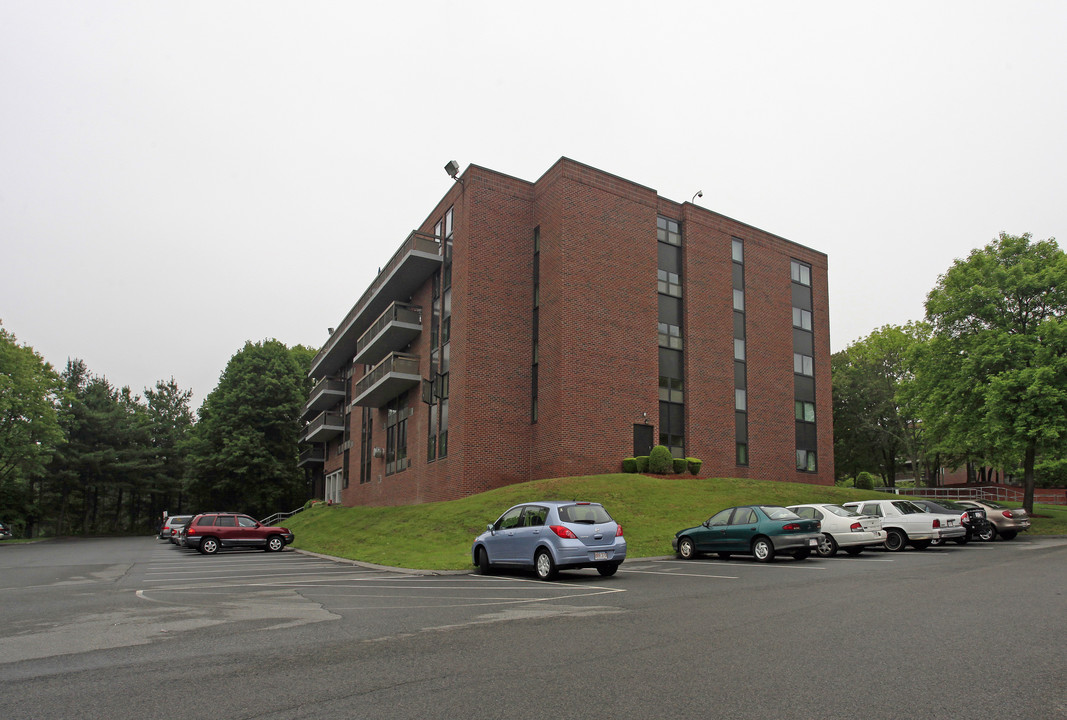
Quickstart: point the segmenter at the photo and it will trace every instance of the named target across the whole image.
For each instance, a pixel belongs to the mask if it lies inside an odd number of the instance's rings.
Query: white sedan
[[[850,555],[858,555],[865,547],[882,546],[888,534],[882,528],[881,518],[861,515],[853,511],[835,504],[802,504],[787,508],[801,517],[820,520],[823,536],[816,550],[819,557],[833,557],[840,548]]]

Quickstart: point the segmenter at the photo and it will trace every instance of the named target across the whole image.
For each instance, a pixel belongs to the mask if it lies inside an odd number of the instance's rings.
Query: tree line
[[[970,480],[980,482],[1006,478],[1022,482],[1025,507],[1032,512],[1035,486],[1062,486],[1067,480],[1067,339],[1067,258],[1053,239],[1035,242],[1029,234],[1018,236],[1001,233],[996,240],[951,265],[927,296],[924,320],[901,326],[884,326],[832,356],[835,470],[839,477],[853,477],[863,472],[876,473],[891,487],[905,466],[920,485],[938,486],[941,468],[965,468]]]
[[[299,506],[310,496],[306,475],[297,465],[301,413],[310,390],[308,373],[315,350],[302,346],[288,347],[276,340],[245,344],[232,358],[195,416],[190,405],[191,391],[181,389],[174,379],[162,380],[138,395],[128,387],[115,388],[105,377],[92,374],[82,360],[70,359],[61,373],[0,325],[0,519],[19,536],[144,533],[154,530],[165,512],[176,513],[213,509],[235,509],[260,517]]]

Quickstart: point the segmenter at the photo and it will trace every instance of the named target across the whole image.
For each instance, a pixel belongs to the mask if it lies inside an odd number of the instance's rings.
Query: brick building
[[[315,474],[321,495],[347,505],[405,504],[451,499],[530,479],[620,471],[622,458],[647,453],[653,444],[666,444],[676,456],[701,457],[704,477],[741,477],[832,484],[833,468],[826,255],[697,206],[661,198],[654,190],[563,157],[533,183],[471,164],[418,229],[410,234],[314,358],[311,375],[319,380],[307,403],[305,440],[312,445],[300,461]]]

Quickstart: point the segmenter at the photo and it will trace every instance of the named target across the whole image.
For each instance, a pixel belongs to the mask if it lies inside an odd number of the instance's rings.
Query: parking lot
[[[531,575],[417,574],[366,567],[295,552],[225,551],[211,557],[142,538],[72,541],[0,547],[0,584],[6,603],[0,622],[0,685],[9,717],[70,717],[74,707],[92,716],[145,717],[162,705],[206,707],[236,717],[530,717],[573,712],[576,698],[594,714],[610,717],[692,717],[712,712],[717,717],[751,717],[805,707],[800,716],[887,718],[955,717],[960,706],[976,702],[996,717],[1067,717],[1062,690],[1064,599],[1067,595],[1067,538],[1025,538],[1004,542],[760,564],[748,559],[631,559],[610,579],[589,570],[562,572],[558,582],[540,582]],[[503,712],[495,703],[533,694],[537,698]]]

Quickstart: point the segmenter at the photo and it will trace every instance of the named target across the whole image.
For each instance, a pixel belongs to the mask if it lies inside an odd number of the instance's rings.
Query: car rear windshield
[[[842,517],[855,517],[860,515],[857,513],[852,510],[836,505],[824,505],[824,509],[833,514]]]
[[[605,523],[612,522],[612,518],[601,505],[589,504],[575,504],[577,505],[564,506],[559,508],[559,514],[560,518],[563,522],[583,524]]]
[[[784,507],[774,506],[761,506],[762,510],[767,517],[773,520],[782,520],[799,519],[799,516]]]

